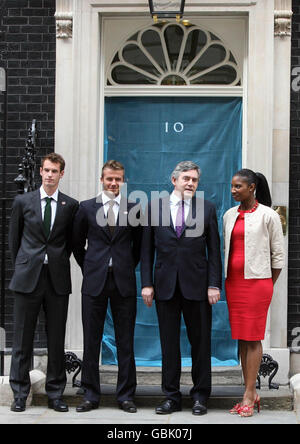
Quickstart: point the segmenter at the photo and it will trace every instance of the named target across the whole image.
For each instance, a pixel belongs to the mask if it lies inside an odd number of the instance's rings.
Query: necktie
[[[176,232],[178,239],[181,235],[184,227],[185,220],[184,213],[184,200],[182,200],[178,205],[178,209],[176,219]]]
[[[114,204],[115,204],[114,200],[110,200],[108,203],[109,205],[107,217],[108,224],[110,231],[111,235],[113,235],[116,223],[115,222],[115,215],[113,209]]]
[[[51,227],[51,202],[52,198],[48,197],[46,197],[45,200],[46,200],[46,204],[44,212],[44,220],[43,220],[46,237],[48,238],[50,233]]]

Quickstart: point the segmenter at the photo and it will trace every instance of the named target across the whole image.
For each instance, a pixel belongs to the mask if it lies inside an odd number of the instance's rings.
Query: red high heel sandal
[[[260,397],[257,395],[255,400],[253,406],[251,406],[245,405],[240,407],[238,414],[242,417],[252,417],[254,413],[255,406],[257,406],[257,410],[259,414],[260,410]]]
[[[239,414],[239,410],[241,409],[241,405],[242,404],[238,403],[228,412],[231,414]]]

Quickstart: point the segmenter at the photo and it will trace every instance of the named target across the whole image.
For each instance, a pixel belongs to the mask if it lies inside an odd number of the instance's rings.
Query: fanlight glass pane
[[[223,46],[217,45],[214,45],[210,46],[193,66],[192,69],[188,72],[188,76],[190,76],[214,66],[224,61],[225,61],[226,55],[226,50]]]
[[[150,61],[137,45],[133,44],[129,44],[124,48],[123,52],[123,56],[125,61],[143,70],[155,75],[159,75],[159,73]]]
[[[115,83],[122,85],[137,85],[156,84],[157,82],[148,77],[143,75],[138,72],[131,69],[123,65],[117,65],[112,71],[112,78]]]
[[[173,26],[169,26],[165,31],[165,40],[168,52],[169,59],[171,64],[171,69],[176,69],[176,66],[182,43],[183,37],[183,32],[182,28],[175,25]]]
[[[150,30],[146,30],[143,34],[141,38],[141,41],[144,47],[163,70],[166,71],[167,69],[165,58],[163,52],[161,40],[159,34],[155,31],[151,29]]]
[[[181,68],[183,71],[189,65],[202,50],[206,44],[207,42],[207,37],[205,33],[203,31],[199,30],[194,30],[189,34],[185,47]]]
[[[191,80],[191,84],[196,85],[206,84],[215,85],[230,85],[236,80],[237,74],[236,70],[233,67],[225,65],[221,67],[208,73],[193,80]]]

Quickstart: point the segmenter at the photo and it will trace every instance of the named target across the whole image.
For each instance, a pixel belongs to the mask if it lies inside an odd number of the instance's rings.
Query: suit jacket
[[[186,299],[199,301],[207,299],[207,290],[209,286],[221,288],[222,278],[222,268],[220,250],[220,242],[215,207],[209,201],[192,198],[191,209],[187,219],[186,224],[180,238],[178,238],[170,214],[168,226],[164,226],[163,217],[163,208],[170,208],[169,198],[160,199],[156,205],[157,213],[153,218],[153,204],[148,206],[147,224],[144,228],[142,245],[141,264],[141,271],[142,287],[155,285],[155,299],[160,300],[167,300],[173,297],[178,279],[182,294]],[[191,230],[189,234],[198,226],[197,231],[193,237],[187,236],[187,229]],[[156,258],[154,276],[153,280],[153,267],[155,252]],[[196,221],[193,225],[192,220]]]
[[[11,252],[14,269],[13,276],[9,288],[15,292],[29,293],[33,292],[37,285],[46,254],[48,257],[48,266],[53,286],[57,294],[67,295],[72,291],[71,287],[70,264],[69,258],[72,251],[72,241],[71,236],[73,219],[78,207],[78,202],[65,194],[59,192],[55,220],[52,229],[48,238],[46,237],[43,225],[41,205],[40,190],[16,196],[14,202],[10,221],[9,236],[9,247]]]
[[[78,263],[82,269],[83,276],[82,293],[97,297],[103,290],[106,280],[110,258],[112,258],[115,282],[121,295],[125,297],[131,297],[136,296],[136,282],[135,269],[140,259],[141,236],[142,232],[141,225],[134,226],[129,223],[128,218],[129,212],[137,210],[137,217],[140,218],[139,208],[132,209],[137,206],[122,197],[120,203],[119,212],[113,237],[111,234],[108,225],[99,222],[100,220],[105,221],[104,209],[101,197],[97,197],[80,203],[79,209],[75,217],[73,232],[73,245],[74,255]],[[88,243],[86,248],[86,240]]]

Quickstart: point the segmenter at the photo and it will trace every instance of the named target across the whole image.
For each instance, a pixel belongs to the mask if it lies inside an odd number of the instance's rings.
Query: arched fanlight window
[[[107,86],[130,85],[190,85],[221,85],[240,86],[242,81],[237,61],[228,47],[216,36],[210,32],[193,25],[186,26],[175,23],[159,23],[140,31],[127,40],[115,55],[109,69],[107,81]]]

